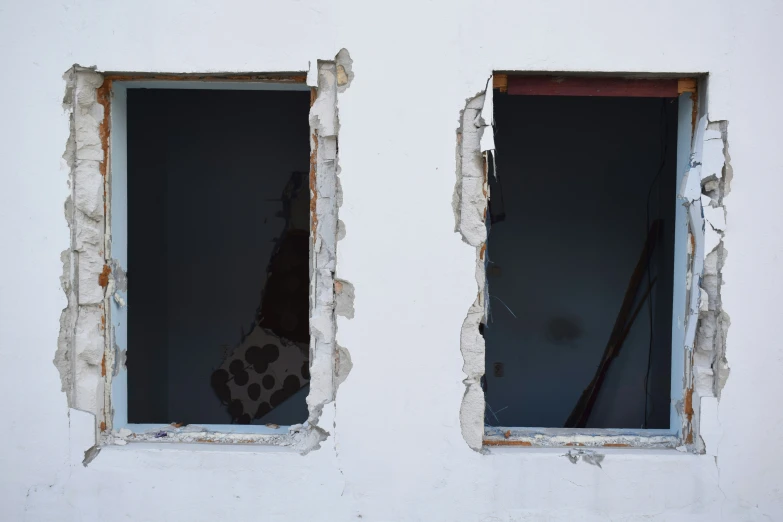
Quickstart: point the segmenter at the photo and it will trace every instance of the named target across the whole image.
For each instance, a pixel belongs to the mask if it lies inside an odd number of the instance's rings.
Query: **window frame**
[[[111,257],[123,267],[127,266],[127,135],[126,131],[127,105],[127,91],[131,89],[178,89],[235,90],[251,91],[258,90],[287,91],[311,91],[302,77],[292,77],[292,81],[284,81],[285,77],[272,76],[262,81],[255,79],[230,80],[219,78],[207,80],[147,78],[127,79],[120,77],[108,77],[111,83],[110,138],[110,162],[111,204],[108,213],[108,227],[111,233]],[[140,434],[168,429],[170,425],[129,423],[127,419],[128,409],[127,370],[120,364],[116,375],[107,375],[108,384],[111,392],[107,400],[110,404],[112,413],[111,426],[114,430],[128,429],[134,434]],[[130,304],[126,290],[115,290],[120,299],[110,299],[111,326],[114,332],[114,341],[120,350],[127,350],[127,308]],[[270,427],[263,425],[215,424],[197,424],[210,433],[209,437],[214,438],[214,433],[242,435],[283,435],[288,433],[289,426]]]
[[[699,425],[693,409],[694,375],[693,356],[699,309],[699,292],[692,289],[701,276],[704,262],[704,228],[700,199],[688,205],[683,189],[691,172],[691,185],[699,173],[704,135],[707,126],[706,107],[706,75],[638,75],[634,76],[524,73],[495,72],[488,82],[480,112],[481,146],[480,151],[466,151],[481,154],[484,174],[484,210],[488,202],[488,164],[495,154],[494,140],[485,136],[492,133],[492,91],[506,92],[517,81],[516,94],[544,94],[586,96],[595,95],[594,89],[603,88],[603,95],[614,96],[640,86],[648,86],[647,94],[635,94],[650,96],[650,89],[671,93],[672,81],[676,86],[676,95],[678,99],[676,180],[678,189],[675,222],[674,278],[675,282],[672,321],[672,354],[669,429],[601,429],[579,428],[489,427],[483,421],[486,405],[480,409],[482,430],[481,445],[485,447],[502,446],[525,447],[590,447],[679,448],[693,443],[694,431]],[[483,255],[486,244],[486,236],[478,249],[477,261],[484,272],[479,279],[480,295],[474,307],[481,302],[486,290],[486,262]],[[463,418],[463,436],[472,444],[465,428],[468,424]],[[570,82],[576,87],[562,90],[561,84]],[[481,337],[482,364],[487,366]],[[521,92],[520,84],[527,82],[527,92]],[[467,155],[463,150],[461,163],[465,163]],[[486,308],[486,295],[480,307]],[[475,426],[479,419],[470,419]],[[466,409],[463,399],[463,416]]]

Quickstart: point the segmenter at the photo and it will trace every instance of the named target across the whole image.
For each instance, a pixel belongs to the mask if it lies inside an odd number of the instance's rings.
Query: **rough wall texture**
[[[104,107],[98,99],[98,89],[103,83],[103,77],[93,70],[75,66],[65,73],[66,91],[63,106],[70,115],[70,134],[63,157],[69,169],[70,194],[65,204],[65,213],[71,235],[71,247],[62,253],[63,269],[61,284],[69,302],[60,317],[60,333],[54,362],[60,373],[62,385],[71,407],[91,413],[97,417],[102,416],[105,368],[104,356],[106,319],[104,309],[104,296],[110,270],[105,261],[105,188],[104,177],[106,166],[105,144],[102,138],[105,120]]]
[[[783,191],[780,154],[781,72],[774,53],[783,45],[780,4],[766,0],[636,3],[595,0],[588,5],[574,0],[480,2],[476,0],[383,3],[303,0],[266,3],[238,0],[225,9],[207,1],[63,2],[7,2],[0,15],[1,62],[10,79],[0,83],[2,176],[0,233],[6,250],[0,258],[0,389],[4,422],[0,458],[0,500],[6,520],[106,521],[115,520],[243,520],[370,521],[622,521],[693,522],[783,520],[780,441],[783,352],[775,310],[783,289],[779,194]],[[63,72],[76,62],[110,71],[147,71],[177,73],[299,71],[316,56],[329,59],[341,46],[350,49],[357,76],[339,97],[339,161],[346,235],[338,244],[335,276],[356,285],[355,317],[336,316],[339,344],[349,348],[353,369],[333,402],[324,405],[318,425],[331,432],[319,449],[303,456],[287,447],[241,444],[133,444],[108,446],[85,468],[83,451],[95,442],[94,415],[69,409],[58,370],[51,363],[67,298],[57,282],[63,271],[60,253],[70,249],[72,236],[61,214],[70,168],[60,159],[70,131],[70,113],[62,113]],[[454,233],[455,119],[469,95],[482,91],[492,70],[679,73],[708,72],[710,120],[729,121],[731,164],[736,173],[727,202],[731,228],[722,241],[731,255],[723,267],[720,300],[732,318],[726,345],[731,372],[707,434],[704,398],[700,421],[707,454],[617,448],[601,450],[600,468],[582,457],[573,465],[562,448],[496,448],[483,456],[464,443],[459,413],[466,388],[458,337],[469,307],[477,299],[476,248]]]
[[[460,125],[457,131],[457,179],[453,201],[456,223],[455,230],[461,233],[464,242],[475,248],[476,256],[475,278],[477,285],[476,297],[463,323],[460,334],[460,345],[464,361],[463,370],[466,376],[464,382],[466,387],[460,411],[460,423],[463,436],[470,447],[475,450],[481,450],[484,430],[484,394],[481,383],[485,367],[485,344],[479,328],[485,317],[487,306],[486,269],[486,252],[487,229],[485,221],[489,191],[485,161],[481,151],[481,141],[487,125],[481,115],[485,102],[485,93],[481,93],[467,101],[466,108],[460,113]]]
[[[725,199],[729,194],[733,173],[728,150],[727,121],[708,122],[705,116],[698,124],[693,146],[691,166],[682,187],[689,210],[690,222],[689,244],[694,246],[689,253],[690,266],[688,274],[691,296],[688,323],[695,322],[695,328],[686,330],[686,371],[689,370],[684,404],[682,404],[684,441],[692,450],[717,455],[716,446],[719,440],[714,436],[718,401],[729,374],[729,368],[726,356],[726,340],[730,319],[723,307],[721,292],[723,281],[722,273],[728,254],[724,242],[727,226]]]

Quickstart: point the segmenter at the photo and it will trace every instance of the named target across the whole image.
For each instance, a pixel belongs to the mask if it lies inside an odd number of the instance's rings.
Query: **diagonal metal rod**
[[[611,364],[618,354],[634,320],[641,309],[641,305],[632,313],[633,304],[648,266],[648,261],[657,241],[661,225],[661,220],[655,220],[650,227],[643,249],[632,275],[613,329],[594,377],[584,391],[565,423],[565,428],[581,428],[585,427]],[[652,283],[645,293],[641,301],[644,302],[652,288]]]

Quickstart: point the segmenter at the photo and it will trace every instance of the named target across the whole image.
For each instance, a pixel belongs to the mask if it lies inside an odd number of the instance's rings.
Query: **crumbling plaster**
[[[0,56],[8,80],[0,83],[2,175],[0,234],[6,251],[0,260],[0,386],[4,424],[0,456],[0,500],[7,520],[308,520],[488,522],[646,520],[661,522],[782,520],[780,436],[783,354],[775,312],[783,284],[778,265],[783,251],[779,224],[780,158],[781,67],[775,67],[775,52],[783,42],[780,5],[769,1],[649,3],[496,1],[367,3],[353,0],[208,3],[166,0],[131,2],[9,3],[0,15],[0,40],[9,51]],[[66,297],[57,281],[64,268],[59,256],[72,242],[62,211],[69,169],[60,158],[69,133],[69,115],[62,112],[63,72],[75,62],[107,70],[200,73],[301,70],[316,57],[329,58],[342,46],[349,48],[358,74],[340,99],[340,183],[346,194],[340,212],[347,234],[339,244],[336,275],[356,285],[355,318],[336,316],[339,343],[349,348],[354,367],[332,403],[325,405],[319,423],[332,434],[304,458],[287,447],[249,444],[134,444],[106,446],[86,468],[83,453],[95,440],[93,415],[69,408],[58,371],[51,363]],[[718,457],[659,449],[601,448],[601,468],[580,460],[572,465],[564,448],[493,447],[487,456],[471,450],[462,437],[459,413],[465,386],[458,336],[468,308],[476,300],[476,251],[454,232],[455,126],[466,97],[483,90],[491,70],[524,71],[709,72],[709,119],[729,121],[731,163],[737,174],[726,202],[730,229],[723,242],[732,255],[724,266],[720,300],[731,315],[727,352],[732,373],[716,402],[719,444],[705,443]]]
[[[728,254],[724,242],[727,230],[725,198],[729,195],[733,174],[728,147],[728,121],[710,121],[705,113],[697,123],[692,147],[690,167],[683,180],[679,196],[688,209],[689,223],[689,265],[687,279],[689,300],[686,324],[685,399],[681,406],[684,443],[692,450],[716,456],[719,439],[718,402],[729,375],[729,367],[726,355],[726,339],[731,318],[723,308],[721,293],[723,282],[723,270]]]
[[[191,443],[205,442],[285,445],[306,455],[330,435],[319,423],[324,407],[334,401],[339,384],[345,380],[352,367],[349,351],[336,343],[336,315],[353,318],[354,286],[348,281],[335,278],[337,242],[345,235],[345,226],[337,216],[342,202],[337,151],[339,120],[337,109],[338,93],[345,92],[354,76],[351,57],[343,48],[333,60],[315,60],[307,77],[315,94],[309,116],[311,155],[310,189],[311,195],[311,220],[310,389],[307,399],[309,415],[305,423],[287,428],[273,428],[271,433],[237,433],[196,426],[162,426],[136,433],[128,428],[115,428],[112,421],[112,382],[117,373],[124,371],[127,347],[118,345],[115,339],[114,323],[111,319],[112,299],[120,308],[126,305],[121,293],[127,292],[127,276],[119,261],[111,257],[111,149],[109,145],[111,82],[93,68],[74,66],[65,73],[66,93],[63,106],[70,113],[71,131],[64,156],[70,171],[69,182],[71,193],[65,204],[67,222],[72,235],[71,248],[62,253],[63,269],[61,284],[69,302],[62,313],[60,334],[55,361],[70,408],[94,415],[96,439],[85,452],[84,465],[90,463],[107,443],[122,446],[130,442]]]

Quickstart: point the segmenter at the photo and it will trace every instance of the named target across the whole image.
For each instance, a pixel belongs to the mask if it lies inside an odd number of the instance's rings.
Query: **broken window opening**
[[[307,398],[309,378],[309,273],[310,195],[308,183],[310,91],[304,84],[298,89],[275,90],[127,89],[128,219],[128,359],[128,422],[134,424],[299,424],[308,418]]]
[[[513,83],[504,86],[495,81],[494,110],[496,158],[488,163],[489,202],[486,270],[488,311],[481,329],[485,344],[485,430],[488,435],[510,436],[507,427],[546,428],[657,429],[680,428],[671,425],[673,324],[675,287],[685,282],[675,281],[678,171],[678,94],[683,90],[676,79],[650,83],[626,80],[602,85],[601,81],[573,82],[532,81]],[[598,95],[585,89],[604,90]]]

